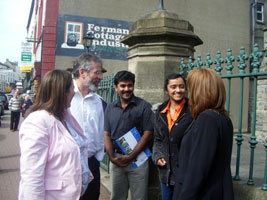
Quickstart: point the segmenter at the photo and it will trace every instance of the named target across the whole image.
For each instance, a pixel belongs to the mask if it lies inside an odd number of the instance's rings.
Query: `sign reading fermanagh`
[[[84,48],[82,39],[88,32],[94,37],[90,51],[91,52],[105,59],[126,60],[127,58],[127,54],[128,46],[119,42],[123,37],[129,34],[129,29],[131,22],[126,21],[97,18],[80,16],[66,15],[59,15],[58,22],[57,40],[57,44],[56,55],[77,56],[84,52]]]

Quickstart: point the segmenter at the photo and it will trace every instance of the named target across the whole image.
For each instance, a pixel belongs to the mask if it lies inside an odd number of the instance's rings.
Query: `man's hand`
[[[161,158],[157,160],[157,165],[161,167],[165,166],[166,164],[166,162],[164,158]]]
[[[129,165],[132,159],[131,159],[129,155],[124,155],[122,156],[117,158],[117,159],[120,164],[120,166],[123,166],[124,167]]]
[[[130,156],[128,155],[123,155],[120,157],[114,157],[111,159],[110,160],[112,163],[120,167],[125,167],[129,165],[131,161]]]

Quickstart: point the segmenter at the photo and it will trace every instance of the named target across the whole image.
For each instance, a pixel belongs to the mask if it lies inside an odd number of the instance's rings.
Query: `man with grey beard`
[[[77,59],[73,66],[74,88],[75,94],[72,100],[70,109],[72,114],[76,119],[79,123],[83,130],[88,140],[89,145],[88,152],[88,164],[91,171],[94,177],[93,181],[89,183],[88,187],[84,195],[79,200],[98,200],[100,193],[100,162],[103,158],[104,154],[104,114],[103,105],[102,101],[99,96],[95,93],[98,87],[99,82],[103,79],[103,73],[107,71],[102,67],[102,61],[96,56],[89,53],[84,53]]]

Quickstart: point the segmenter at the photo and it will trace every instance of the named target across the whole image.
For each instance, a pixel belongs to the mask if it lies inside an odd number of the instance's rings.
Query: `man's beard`
[[[98,88],[92,83],[85,83],[84,86],[85,84],[85,88],[86,86],[88,90],[94,92],[96,92]]]
[[[92,92],[96,92],[98,88],[98,85],[100,81],[101,80],[97,79],[93,80],[88,76],[84,81],[83,83],[86,88],[91,92],[92,90]]]

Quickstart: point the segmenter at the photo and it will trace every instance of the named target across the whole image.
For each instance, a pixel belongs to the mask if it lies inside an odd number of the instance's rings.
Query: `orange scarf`
[[[162,110],[161,113],[167,113],[168,128],[170,132],[171,130],[171,129],[177,119],[178,119],[179,115],[181,112],[186,101],[185,100],[184,98],[177,106],[175,110],[175,112],[173,116],[171,116],[170,111],[170,107],[171,101],[168,102],[168,104],[165,109]]]

